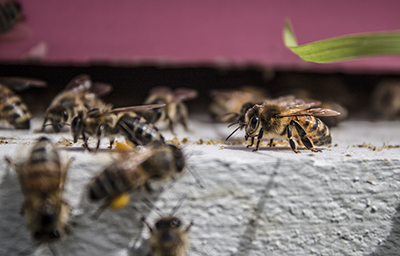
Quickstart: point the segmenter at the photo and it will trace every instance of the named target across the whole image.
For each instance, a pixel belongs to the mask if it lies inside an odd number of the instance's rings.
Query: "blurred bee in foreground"
[[[372,109],[375,114],[380,117],[387,119],[392,120],[399,116],[400,110],[400,81],[396,80],[387,80],[378,84],[372,94]]]
[[[123,208],[129,201],[129,196],[128,192],[144,188],[148,193],[152,191],[149,182],[154,181],[162,181],[171,178],[173,179],[175,175],[182,172],[185,166],[185,158],[181,150],[177,147],[173,145],[165,145],[157,147],[141,149],[144,151],[137,153],[127,153],[122,155],[122,158],[117,160],[97,175],[92,181],[89,186],[89,198],[93,201],[103,200],[99,209],[92,217],[97,218],[103,210],[110,206],[113,209]]]
[[[22,18],[22,9],[20,3],[19,3],[15,1],[3,1],[5,2],[0,2],[0,33],[4,33],[7,32],[13,28]]]
[[[87,143],[89,136],[96,136],[98,140],[96,149],[99,148],[101,138],[108,137],[110,141],[110,148],[111,148],[117,135],[121,134],[129,141],[136,145],[160,145],[165,144],[164,138],[155,126],[149,123],[142,117],[136,114],[134,111],[145,111],[150,109],[163,107],[166,104],[154,104],[150,105],[145,105],[111,109],[107,108],[93,109],[85,113],[82,111],[78,111],[78,115],[72,120],[71,127],[71,131],[75,144],[81,135],[85,146],[89,151],[90,149]]]
[[[150,243],[150,251],[149,256],[188,256],[189,241],[188,234],[193,225],[193,221],[184,229],[182,228],[182,224],[181,220],[173,215],[181,205],[182,201],[172,210],[172,213],[165,217],[162,217],[156,221],[154,227],[151,227],[144,217],[142,217],[142,220],[148,228],[151,234]]]
[[[302,145],[314,152],[321,152],[318,150],[314,149],[314,145],[319,146],[326,145],[331,143],[331,137],[329,129],[320,119],[314,116],[335,116],[341,114],[334,110],[319,108],[311,108],[320,104],[320,102],[311,100],[298,100],[291,101],[283,101],[277,105],[271,105],[267,102],[260,105],[256,104],[246,112],[244,122],[238,122],[239,127],[232,132],[227,138],[228,139],[239,129],[244,127],[246,131],[245,138],[246,142],[251,137],[251,143],[248,147],[253,146],[255,137],[257,137],[257,141],[256,148],[252,151],[258,151],[261,141],[264,135],[271,138],[275,136],[286,136],[293,151],[298,153],[296,144],[292,137],[296,138],[298,144]],[[272,138],[270,144],[272,146]]]
[[[173,129],[176,124],[182,124],[187,131],[188,110],[183,101],[192,99],[196,98],[198,94],[196,90],[181,88],[174,91],[167,87],[156,87],[150,91],[149,97],[145,100],[144,104],[165,104],[165,107],[159,108],[153,110],[147,111],[143,115],[145,119],[159,127],[160,125],[167,124],[172,133]]]
[[[213,97],[212,101],[209,106],[209,111],[211,112],[211,116],[216,120],[222,122],[233,122],[237,120],[240,116],[243,111],[243,108],[247,108],[250,104],[252,106],[255,104],[264,102],[267,97],[267,93],[263,89],[251,86],[247,86],[240,89],[222,90],[211,90],[211,96]]]
[[[111,85],[102,83],[93,83],[88,75],[83,74],[76,77],[70,81],[64,90],[53,99],[50,105],[47,109],[41,131],[43,131],[48,124],[52,126],[54,132],[59,132],[65,125],[69,125],[72,119],[76,116],[78,111],[86,112],[90,109],[95,108],[106,107],[105,103],[98,97],[109,93],[112,89]]]
[[[6,161],[14,168],[18,176],[20,186],[24,196],[24,201],[22,205],[21,212],[25,216],[28,227],[31,231],[33,240],[40,244],[45,243],[50,244],[62,240],[69,232],[68,220],[70,208],[63,198],[63,194],[67,172],[70,162],[63,167],[60,161],[59,155],[55,146],[48,138],[42,137],[37,141],[32,150],[29,158],[25,163],[17,165],[13,164],[11,160],[6,157]]]
[[[46,82],[40,80],[27,78],[11,77],[0,77],[0,118],[6,121],[16,129],[30,129],[30,120],[32,116],[28,109],[27,105],[23,101],[21,97],[13,92],[10,88],[19,91],[26,89],[30,87],[46,87]]]

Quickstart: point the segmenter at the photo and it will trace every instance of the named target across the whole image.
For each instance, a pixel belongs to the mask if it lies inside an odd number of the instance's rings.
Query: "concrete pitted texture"
[[[321,154],[303,150],[298,154],[293,153],[287,146],[273,147],[262,146],[257,153],[243,144],[223,144],[223,140],[233,129],[221,124],[191,121],[189,132],[184,132],[181,127],[176,127],[176,136],[168,132],[162,132],[167,140],[178,141],[187,158],[188,171],[175,180],[152,185],[155,190],[151,195],[143,191],[132,193],[129,205],[120,211],[106,210],[96,221],[90,218],[100,205],[89,202],[87,195],[87,185],[91,178],[111,162],[116,153],[106,149],[108,141],[104,140],[100,151],[96,153],[84,151],[80,142],[71,145],[69,132],[44,134],[31,131],[2,130],[0,152],[0,255],[53,255],[46,245],[37,246],[32,242],[23,217],[18,214],[23,199],[18,183],[16,173],[2,160],[4,155],[8,155],[16,162],[24,161],[36,138],[45,135],[51,138],[59,147],[64,163],[71,157],[75,158],[68,173],[64,197],[73,208],[71,215],[72,233],[63,241],[54,245],[60,255],[107,255],[130,256],[147,254],[150,233],[139,219],[144,215],[151,224],[161,215],[168,215],[180,200],[185,199],[175,214],[181,219],[185,228],[192,220],[194,224],[189,234],[191,245],[189,255],[235,255],[400,255],[400,215],[399,211],[400,179],[400,137],[399,122],[381,122],[349,121],[332,130],[333,147],[322,147]],[[147,199],[161,210],[150,209],[143,199]],[[243,138],[243,131],[238,131],[233,140]],[[33,128],[38,129],[41,122],[36,122]]]

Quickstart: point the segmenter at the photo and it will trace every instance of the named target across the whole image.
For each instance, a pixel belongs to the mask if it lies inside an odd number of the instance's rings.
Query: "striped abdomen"
[[[6,87],[0,84],[0,112],[1,118],[5,120],[13,126],[18,129],[29,129],[30,125],[31,114],[29,113],[27,105],[22,101],[21,97],[14,93]]]
[[[129,191],[133,189],[135,185],[140,186],[140,179],[142,175],[140,175],[141,169],[139,168],[133,170],[125,168],[121,165],[115,163],[108,167],[92,180],[89,189],[89,198],[95,201],[100,200],[104,198],[112,198],[121,194]]]
[[[0,4],[0,33],[2,33],[6,32],[12,28],[19,20],[21,16],[21,6],[18,2],[12,1],[6,1],[1,3]]]
[[[137,116],[128,115],[124,115],[119,118],[117,124],[118,128],[125,137],[127,139],[133,143],[137,145],[162,144],[165,144],[165,140],[161,134],[155,126],[147,122],[143,117]]]
[[[27,193],[34,193],[47,194],[60,189],[60,184],[62,181],[62,170],[60,161],[58,153],[55,146],[51,143],[49,139],[42,137],[37,142],[33,149],[30,157],[26,164],[25,173],[21,173],[24,177],[25,185],[23,186]]]
[[[330,144],[332,139],[331,140],[331,135],[328,126],[323,123],[319,118],[312,116],[297,116],[295,119],[302,127],[305,131],[307,135],[308,138],[312,140],[313,144],[316,146],[320,146],[328,144]]]

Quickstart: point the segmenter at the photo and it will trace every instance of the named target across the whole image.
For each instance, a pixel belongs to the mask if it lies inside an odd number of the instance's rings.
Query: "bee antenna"
[[[181,206],[183,202],[187,197],[187,195],[184,196],[184,197],[180,199],[181,200],[177,203],[178,204],[174,206],[170,214],[171,216],[174,215]]]
[[[243,127],[244,126],[240,125],[230,134],[229,134],[225,140],[227,141],[234,133],[237,133],[235,132]]]
[[[159,208],[155,205],[150,202],[147,198],[143,198],[142,200],[151,211],[153,208],[158,211],[156,211],[157,215],[162,218],[163,216],[161,214],[161,209]]]
[[[228,128],[236,124],[239,124],[239,121],[232,123],[227,126]]]
[[[189,172],[194,178],[198,184],[200,188],[204,189],[205,187],[206,186],[202,184],[206,184],[205,183],[198,173],[193,166],[190,166],[190,169],[188,166],[187,168]]]

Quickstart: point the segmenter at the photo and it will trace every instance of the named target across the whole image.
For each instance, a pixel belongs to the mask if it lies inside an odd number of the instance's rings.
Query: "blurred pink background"
[[[290,18],[299,43],[303,44],[317,40],[353,33],[400,30],[400,1],[392,0],[377,1],[355,0],[316,1],[306,0],[301,1],[287,0],[276,1],[256,0],[249,1],[229,0],[207,0],[197,1],[181,0],[159,1],[143,1],[121,0],[117,1],[95,0],[71,0],[67,1],[41,0],[21,0],[25,17],[23,24],[28,35],[18,39],[0,39],[0,62],[5,63],[9,61],[24,63],[27,58],[39,58],[44,64],[71,65],[83,65],[93,63],[140,65],[145,64],[157,65],[166,64],[178,65],[241,66],[253,65],[275,69],[344,72],[376,72],[384,73],[400,71],[400,57],[391,57],[367,58],[328,64],[317,64],[304,62],[284,46],[282,38],[283,21],[285,17]]]

